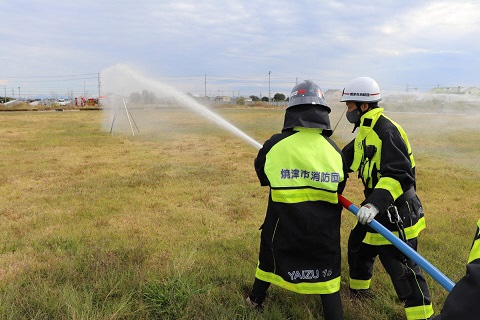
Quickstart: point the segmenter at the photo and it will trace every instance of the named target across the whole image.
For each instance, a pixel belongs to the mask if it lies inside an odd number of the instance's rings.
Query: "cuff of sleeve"
[[[387,190],[383,189],[374,189],[372,193],[369,196],[364,202],[365,203],[369,203],[376,207],[378,209],[379,213],[380,214],[384,213],[390,206],[394,201],[393,202],[393,198],[391,195]]]

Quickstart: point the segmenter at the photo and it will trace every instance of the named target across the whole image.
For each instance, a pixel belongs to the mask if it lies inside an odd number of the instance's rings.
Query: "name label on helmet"
[[[365,96],[367,97],[372,96],[379,95],[379,93],[372,93],[374,94],[366,93],[358,93],[354,92],[352,93],[348,93],[344,92],[343,95],[356,96]]]

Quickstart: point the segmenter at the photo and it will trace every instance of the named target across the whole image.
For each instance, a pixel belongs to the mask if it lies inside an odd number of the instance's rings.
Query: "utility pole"
[[[99,72],[98,75],[98,106],[100,106],[100,102],[101,90],[100,73]]]
[[[269,98],[268,96],[269,100],[268,98],[269,101],[268,101],[270,105],[271,96],[270,83],[270,77],[271,71],[269,71]]]
[[[18,87],[19,92],[18,90],[19,98],[19,102],[20,100],[20,87]]]
[[[204,90],[205,94],[204,92],[205,97],[207,96],[206,91],[207,93],[207,86],[206,88],[207,84],[207,76],[205,73],[204,84]]]

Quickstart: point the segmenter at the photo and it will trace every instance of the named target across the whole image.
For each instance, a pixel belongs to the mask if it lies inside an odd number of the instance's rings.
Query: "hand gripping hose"
[[[456,284],[446,276],[427,260],[421,256],[418,252],[413,249],[376,220],[372,220],[368,225],[388,240],[398,249],[418,265],[449,292],[450,292]],[[357,206],[339,194],[338,197],[339,203],[346,209],[356,215],[359,209]]]

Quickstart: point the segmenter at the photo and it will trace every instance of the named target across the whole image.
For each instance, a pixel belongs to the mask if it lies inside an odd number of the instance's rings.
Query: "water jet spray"
[[[148,89],[167,97],[171,98],[181,106],[186,107],[200,115],[212,121],[224,129],[239,137],[256,148],[261,148],[260,144],[242,131],[212,111],[207,107],[201,104],[193,98],[181,92],[175,88],[164,84],[160,82],[145,76],[133,70],[132,68],[125,65],[118,65],[108,69],[102,73],[104,87],[104,91],[111,95],[125,96],[124,89],[127,85],[133,91],[140,91]],[[127,116],[130,114],[127,109]]]

